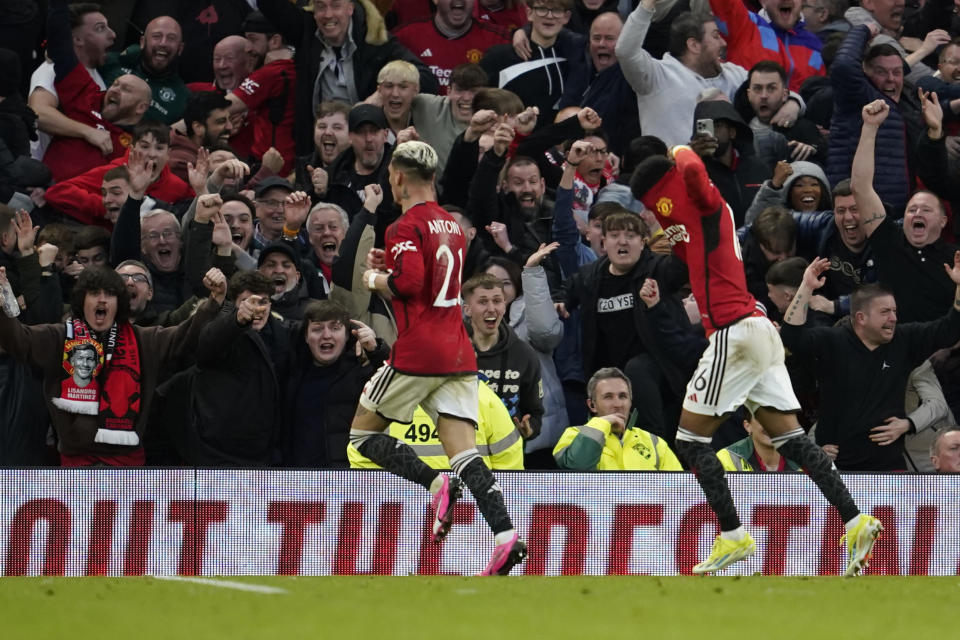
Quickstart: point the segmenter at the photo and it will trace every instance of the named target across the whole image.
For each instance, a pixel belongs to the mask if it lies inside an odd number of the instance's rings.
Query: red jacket
[[[782,65],[787,72],[789,89],[797,92],[805,80],[811,76],[825,76],[826,72],[820,52],[822,44],[818,37],[805,29],[803,23],[799,21],[791,31],[784,31],[758,14],[748,11],[741,0],[709,0],[718,27],[728,45],[727,59],[749,70],[753,65],[762,60],[772,60]]]
[[[58,92],[61,108],[66,116],[76,121],[110,133],[113,149],[107,157],[99,149],[81,138],[62,136],[53,137],[43,159],[44,163],[49,167],[54,180],[59,181],[69,179],[103,163],[124,155],[131,142],[131,135],[102,117],[100,113],[104,94],[95,83],[85,68],[78,63],[69,74],[54,83]]]
[[[45,198],[49,204],[63,213],[84,224],[95,224],[112,229],[112,223],[106,219],[106,211],[102,203],[101,188],[104,174],[112,168],[126,163],[127,159],[125,155],[109,163],[94,168],[68,180],[55,184],[46,191]],[[169,166],[164,166],[158,179],[147,189],[146,194],[156,199],[171,203],[186,199],[193,199],[195,194],[188,184],[171,173]]]

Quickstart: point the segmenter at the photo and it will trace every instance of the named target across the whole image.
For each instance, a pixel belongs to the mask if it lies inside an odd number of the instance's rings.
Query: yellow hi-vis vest
[[[485,464],[492,469],[523,469],[523,441],[508,411],[498,396],[484,383],[478,380],[478,427],[476,431],[477,448]],[[433,469],[450,469],[450,464],[438,436],[437,428],[423,409],[417,406],[412,424],[390,423],[387,433],[411,446],[420,458]],[[351,468],[381,468],[362,456],[351,443],[347,451]]]
[[[637,427],[626,429],[622,439],[611,433],[611,423],[599,417],[593,417],[586,425],[569,427],[565,430],[554,449],[553,454],[560,468],[575,470],[615,470],[624,471],[641,470],[682,471],[681,464],[664,439]]]

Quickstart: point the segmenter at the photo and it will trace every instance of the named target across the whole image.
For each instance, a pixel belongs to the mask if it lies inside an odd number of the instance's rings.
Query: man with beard
[[[258,257],[258,271],[269,279],[274,288],[270,296],[272,303],[272,311],[289,321],[301,320],[306,306],[313,301],[309,294],[306,279],[302,277],[301,261],[292,247],[287,242],[279,242],[266,246]]]
[[[153,98],[146,116],[147,118],[159,120],[169,125],[181,120],[190,92],[177,73],[177,61],[183,49],[182,29],[175,19],[168,16],[160,16],[149,22],[138,45],[131,46],[121,53],[109,53],[100,71],[105,81],[109,83],[122,74],[133,74],[145,80],[151,89]]]
[[[113,144],[108,131],[72,119],[59,109],[60,101],[55,85],[55,71],[52,61],[43,61],[31,76],[28,104],[37,115],[37,126],[39,130],[39,139],[32,151],[33,158],[42,159],[53,135],[83,139],[106,154],[113,152]],[[73,50],[78,61],[85,68],[101,91],[107,88],[97,69],[105,60],[108,48],[114,43],[115,35],[98,5],[91,3],[77,3],[68,6]]]
[[[913,430],[913,423],[906,418],[904,400],[908,378],[912,372],[937,350],[951,346],[960,340],[960,251],[956,251],[949,264],[936,264],[955,285],[955,297],[947,312],[938,319],[924,322],[899,322],[900,312],[906,309],[890,289],[878,284],[865,285],[852,294],[850,324],[825,328],[803,328],[808,303],[813,293],[823,282],[821,275],[828,267],[828,261],[820,258],[808,267],[781,330],[785,347],[791,352],[816,357],[821,397],[821,413],[816,432],[817,445],[836,445],[836,467],[846,471],[904,471],[906,466],[903,454],[905,434]]]
[[[247,51],[252,60],[252,69],[258,69],[264,65],[266,56],[269,52],[288,47],[282,36],[271,22],[259,11],[253,11],[246,16],[242,25],[244,36],[250,45]]]
[[[227,144],[233,131],[233,127],[229,112],[230,102],[223,96],[218,93],[208,91],[191,95],[186,105],[183,118],[186,129],[186,136],[171,128],[170,155],[169,165],[172,173],[185,182],[188,182],[188,165],[197,165],[197,153],[201,147],[209,149],[218,144]]]
[[[175,203],[194,198],[194,192],[184,181],[172,174],[168,166],[170,133],[170,128],[160,122],[145,120],[133,128],[130,154],[125,158],[118,158],[111,163],[95,167],[68,180],[55,184],[46,191],[45,198],[50,205],[71,218],[85,224],[97,224],[108,227],[112,225],[108,220],[104,201],[101,191],[106,173],[118,167],[125,167],[129,171],[132,164],[148,162],[151,168],[144,193],[154,199],[169,203]]]
[[[732,100],[737,89],[747,77],[746,70],[740,65],[725,61],[727,45],[710,13],[683,13],[676,18],[670,28],[670,47],[662,60],[657,60],[639,45],[646,37],[654,17],[655,0],[643,0],[628,18],[617,42],[616,54],[624,75],[636,93],[640,117],[640,125],[644,134],[657,136],[668,145],[684,143],[689,140],[690,125],[697,96],[706,89],[716,88]],[[797,116],[800,104],[790,99],[773,119],[780,124]]]
[[[461,63],[478,63],[486,51],[493,46],[508,43],[507,32],[494,25],[473,19],[475,0],[431,0],[437,6],[433,17],[415,20],[399,27],[394,32],[398,40],[428,65],[436,77],[440,88],[439,95],[447,95],[452,69]]]
[[[941,238],[947,219],[942,202],[930,191],[916,191],[907,202],[901,231],[890,217],[873,183],[875,157],[878,135],[891,109],[886,100],[878,99],[862,108],[863,128],[852,166],[851,189],[858,205],[862,225],[877,264],[877,281],[891,288],[898,301],[898,319],[903,322],[931,321],[940,317],[949,309],[953,299],[952,281],[939,265],[951,262],[957,247]],[[928,97],[922,103],[924,115],[932,129],[939,126],[939,105]]]
[[[142,441],[161,372],[165,366],[177,358],[195,352],[201,328],[216,315],[220,302],[213,299],[204,302],[190,319],[178,326],[165,329],[137,327],[128,322],[129,306],[125,287],[118,273],[102,268],[91,268],[82,274],[72,293],[70,318],[66,322],[26,326],[0,312],[0,347],[13,358],[37,368],[41,372],[44,395],[52,424],[57,435],[61,466],[67,467],[90,466],[141,466],[145,459]],[[91,383],[81,388],[63,384],[75,374],[74,367],[63,356],[80,345],[91,345],[97,354]],[[209,279],[205,282],[212,291],[222,291],[226,286]],[[4,270],[0,268],[0,284],[7,282]]]
[[[309,154],[297,156],[295,186],[307,192],[316,200],[324,196],[329,184],[329,169],[340,154],[350,147],[348,120],[351,106],[339,101],[326,101],[318,106],[314,123],[313,136],[314,148]]]
[[[393,202],[390,190],[386,188],[388,167],[392,150],[387,141],[389,129],[383,110],[379,107],[362,103],[351,110],[348,121],[351,146],[339,156],[329,170],[330,182],[325,200],[339,205],[352,216],[361,208],[365,199],[364,186],[374,184],[380,184],[384,193],[383,201],[378,208],[377,225],[377,237],[382,239],[384,230],[395,218],[392,208]]]
[[[314,0],[312,13],[306,12],[287,0],[258,0],[257,7],[278,29],[286,41],[297,48],[296,65],[297,74],[302,80],[297,84],[294,140],[299,154],[309,153],[312,145],[311,133],[317,108],[323,101],[338,100],[354,104],[375,92],[377,73],[390,60],[403,59],[413,64],[419,69],[421,90],[434,94],[438,88],[434,76],[422,62],[385,30],[382,17],[370,0]]]
[[[104,154],[106,143],[95,145],[82,138],[66,136],[54,136],[49,147],[50,153],[44,160],[56,181],[66,180],[123,154],[130,138],[125,129],[139,123],[149,106],[150,96],[149,88],[142,80],[129,74],[121,75],[110,79],[109,89],[102,92],[76,55],[68,22],[67,4],[59,0],[50,4],[49,23],[49,54],[54,63],[56,89],[66,116],[85,125],[102,130],[109,134],[110,150]]]
[[[553,203],[545,199],[545,184],[535,160],[524,156],[515,156],[506,164],[505,177],[498,189],[497,184],[506,160],[506,153],[515,136],[515,129],[504,122],[496,126],[493,133],[493,146],[483,154],[470,185],[466,215],[475,222],[476,227],[485,229],[489,235],[486,243],[491,255],[502,255],[522,266],[541,244],[550,242],[553,214]]]
[[[801,18],[802,0],[761,0],[763,11],[754,14],[739,0],[710,0],[710,5],[725,38],[729,40],[729,58],[733,62],[749,69],[760,60],[773,60],[788,70],[788,85],[791,90],[798,90],[808,77],[827,75],[820,53],[822,44],[816,35],[807,31]]]

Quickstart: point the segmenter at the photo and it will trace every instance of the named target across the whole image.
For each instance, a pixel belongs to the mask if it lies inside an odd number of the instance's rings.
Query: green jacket
[[[109,52],[106,61],[99,71],[108,88],[117,77],[126,74],[133,74],[144,79],[153,91],[153,101],[143,118],[161,121],[169,125],[178,121],[182,118],[190,92],[175,70],[159,76],[155,75],[144,68],[141,62],[141,50],[139,45],[132,45],[121,53]]]
[[[760,470],[752,438],[748,436],[719,451],[717,455],[726,471],[741,471],[748,472]],[[802,470],[799,465],[787,459],[785,471],[797,472]]]

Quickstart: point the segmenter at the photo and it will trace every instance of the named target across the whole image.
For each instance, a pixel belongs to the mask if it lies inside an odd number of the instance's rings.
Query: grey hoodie
[[[814,163],[805,161],[796,161],[791,164],[793,172],[785,181],[781,189],[772,188],[771,180],[765,180],[745,215],[745,225],[752,225],[759,213],[770,206],[780,206],[792,211],[793,209],[789,202],[789,195],[792,184],[802,176],[811,176],[817,179],[821,185],[821,196],[822,210],[832,209],[832,198],[829,184],[824,171],[820,166]]]

